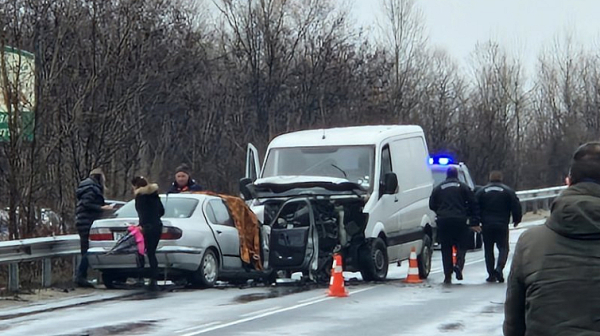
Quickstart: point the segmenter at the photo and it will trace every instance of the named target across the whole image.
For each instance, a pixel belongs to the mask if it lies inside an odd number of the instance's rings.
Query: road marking
[[[322,297],[322,298],[288,307],[270,311],[249,317],[244,318],[227,323],[223,324],[210,326],[205,329],[189,333],[181,336],[194,336],[213,331],[237,325],[255,320],[277,314],[301,308],[322,302],[334,299],[333,297]],[[352,295],[357,294],[377,287],[375,286],[353,291],[348,294]]]
[[[257,311],[241,315],[243,317],[248,317],[250,316],[257,315],[268,312],[280,309],[281,307],[282,306],[278,306],[274,307]]]
[[[310,302],[314,300],[317,300],[328,296],[324,295],[320,295],[320,296],[308,298],[308,299],[299,300],[298,303],[303,303]]]
[[[465,263],[465,266],[474,264],[479,263],[486,260],[484,259],[486,258],[481,258],[476,260],[468,262]],[[443,268],[441,269],[437,269],[430,271],[430,274],[442,273],[443,272]]]
[[[181,333],[193,330],[200,329],[212,326],[220,323],[220,321],[215,321],[213,322],[204,324],[182,329],[175,331],[177,333]]]

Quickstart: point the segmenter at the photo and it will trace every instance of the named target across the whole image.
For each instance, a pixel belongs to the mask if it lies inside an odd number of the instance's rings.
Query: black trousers
[[[483,239],[485,255],[486,268],[489,275],[493,277],[495,268],[502,272],[506,264],[509,252],[509,226],[491,225],[486,226],[484,223],[482,230]],[[495,264],[494,244],[498,248],[499,254],[496,266]]]
[[[89,266],[89,262],[88,259],[87,254],[89,247],[89,230],[81,229],[77,231],[80,237],[80,246],[81,260],[78,269],[77,275],[78,279],[87,279],[87,274]]]
[[[158,278],[158,264],[156,256],[156,251],[160,238],[162,231],[162,224],[158,225],[149,225],[143,227],[143,231],[146,253],[150,266],[150,277],[151,283],[155,284]]]
[[[442,259],[445,277],[449,277],[453,274],[452,245],[457,247],[457,266],[461,271],[464,268],[466,251],[469,235],[469,229],[466,223],[466,220],[454,219],[442,219],[438,218],[437,222],[438,228],[438,238],[441,245]]]

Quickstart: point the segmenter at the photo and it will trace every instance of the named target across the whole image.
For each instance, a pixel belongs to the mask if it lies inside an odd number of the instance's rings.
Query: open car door
[[[284,203],[278,213],[271,225],[269,263],[271,268],[275,270],[286,270],[294,272],[299,271],[310,273],[318,268],[318,233],[315,226],[315,221],[313,207],[307,199],[293,199]]]
[[[248,144],[246,160],[246,166],[245,177],[249,179],[253,182],[257,180],[259,176],[261,169],[259,161],[258,151],[254,145]]]

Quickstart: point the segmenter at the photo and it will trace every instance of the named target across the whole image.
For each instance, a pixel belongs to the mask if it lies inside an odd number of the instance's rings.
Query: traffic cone
[[[422,281],[419,276],[418,265],[415,247],[412,247],[410,256],[409,261],[409,266],[408,275],[405,281],[405,283],[422,283]]]
[[[452,261],[453,265],[456,265],[457,263],[457,249],[455,245],[453,245],[452,248]]]
[[[334,297],[347,297],[348,293],[345,288],[344,283],[342,258],[341,254],[334,254],[334,259],[331,274],[329,291],[327,296]]]

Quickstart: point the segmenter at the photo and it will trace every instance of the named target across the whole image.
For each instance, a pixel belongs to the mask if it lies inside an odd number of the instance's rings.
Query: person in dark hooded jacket
[[[93,285],[87,281],[87,273],[89,265],[87,254],[89,247],[89,237],[90,229],[94,221],[102,218],[106,212],[112,210],[112,206],[105,204],[104,193],[105,178],[101,169],[98,168],[91,171],[90,176],[81,182],[78,187],[76,193],[77,200],[76,211],[76,226],[80,239],[80,246],[82,258],[78,269],[76,281],[77,285],[81,287],[93,287]]]
[[[573,156],[569,178],[569,187],[560,194],[551,206],[551,215],[544,225],[532,228],[523,233],[517,243],[508,280],[505,307],[504,336],[558,335],[563,336],[577,335],[582,336],[600,335],[600,242],[600,142],[593,142],[580,146]]]
[[[145,177],[137,176],[132,181],[135,197],[135,205],[139,218],[139,223],[143,231],[146,253],[150,266],[150,281],[149,290],[154,291],[158,289],[157,283],[158,275],[158,262],[156,256],[156,251],[161,237],[163,224],[161,218],[165,213],[164,207],[158,193],[159,188],[157,184],[149,184]]]
[[[191,176],[191,169],[187,165],[183,164],[176,168],[175,180],[172,184],[168,192],[169,193],[195,192],[199,191],[203,191],[204,189],[201,185],[197,184],[195,180]]]

